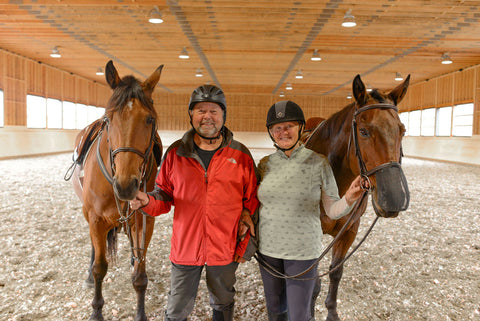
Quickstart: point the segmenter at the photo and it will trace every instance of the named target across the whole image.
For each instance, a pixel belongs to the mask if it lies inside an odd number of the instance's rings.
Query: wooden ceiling
[[[0,48],[96,81],[105,82],[104,77],[94,74],[112,58],[121,75],[132,74],[144,79],[160,64],[165,65],[158,90],[174,93],[189,93],[201,83],[211,83],[222,87],[226,93],[267,94],[277,95],[282,91],[286,92],[285,85],[291,82],[294,95],[323,95],[344,96],[351,92],[351,81],[359,73],[366,84],[382,89],[394,88],[394,73],[410,74],[414,83],[474,65],[480,64],[480,1],[458,0],[319,0],[291,0],[269,1],[220,0],[202,1],[165,0],[161,1],[139,0],[40,0],[32,1],[12,0],[0,5]],[[152,24],[148,22],[149,14],[155,5],[163,15],[164,24]],[[341,22],[348,9],[355,17],[358,26],[351,28],[342,27]],[[440,63],[440,56],[446,52],[451,56],[453,63],[447,66]],[[178,55],[185,46],[191,57],[187,60],[178,59]],[[56,45],[60,51],[62,58],[52,58],[48,55]],[[315,48],[323,59],[316,62],[309,60]],[[198,67],[203,71],[203,78],[194,77]],[[297,69],[303,73],[304,79],[295,79]]]

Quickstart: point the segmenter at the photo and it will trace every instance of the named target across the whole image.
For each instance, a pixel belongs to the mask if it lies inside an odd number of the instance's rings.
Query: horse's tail
[[[115,263],[117,255],[117,227],[115,227],[110,230],[109,231],[107,235],[107,251],[108,259],[111,263]]]

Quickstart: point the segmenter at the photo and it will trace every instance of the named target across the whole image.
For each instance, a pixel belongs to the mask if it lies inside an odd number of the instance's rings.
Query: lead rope
[[[277,270],[256,254],[254,256],[259,263],[259,264],[263,266],[268,273],[277,278],[299,280],[303,281],[317,279],[329,274],[338,269],[342,265],[357,251],[360,246],[365,240],[370,233],[378,219],[378,217],[376,217],[364,236],[357,246],[340,262],[334,267],[322,274],[311,278],[300,278],[304,275],[313,269],[323,258],[333,246],[335,242],[339,239],[350,224],[354,222],[354,216],[356,221],[358,219],[359,207],[364,202],[365,198],[368,194],[369,190],[365,189],[361,196],[359,200],[356,204],[353,210],[351,215],[340,231],[324,250],[322,253],[309,268],[295,275],[290,276],[283,273]]]

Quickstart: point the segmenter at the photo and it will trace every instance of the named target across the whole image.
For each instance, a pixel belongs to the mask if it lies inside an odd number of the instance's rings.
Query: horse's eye
[[[152,124],[154,120],[153,116],[149,115],[148,117],[147,115],[146,122],[148,124]]]
[[[369,133],[367,129],[363,128],[361,128],[360,127],[359,132],[362,137],[369,137]]]

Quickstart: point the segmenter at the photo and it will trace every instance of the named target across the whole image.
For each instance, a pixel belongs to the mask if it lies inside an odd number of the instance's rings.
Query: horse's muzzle
[[[410,196],[406,178],[399,163],[393,163],[392,166],[387,166],[382,168],[375,172],[376,187],[374,195],[372,195],[372,204],[377,215],[383,217],[396,217],[400,211],[405,211],[409,205]]]
[[[114,193],[116,194],[117,198],[123,201],[129,201],[134,199],[137,194],[139,187],[139,180],[135,177],[125,182],[121,182],[116,178],[118,177],[114,177],[113,181],[113,185]]]

